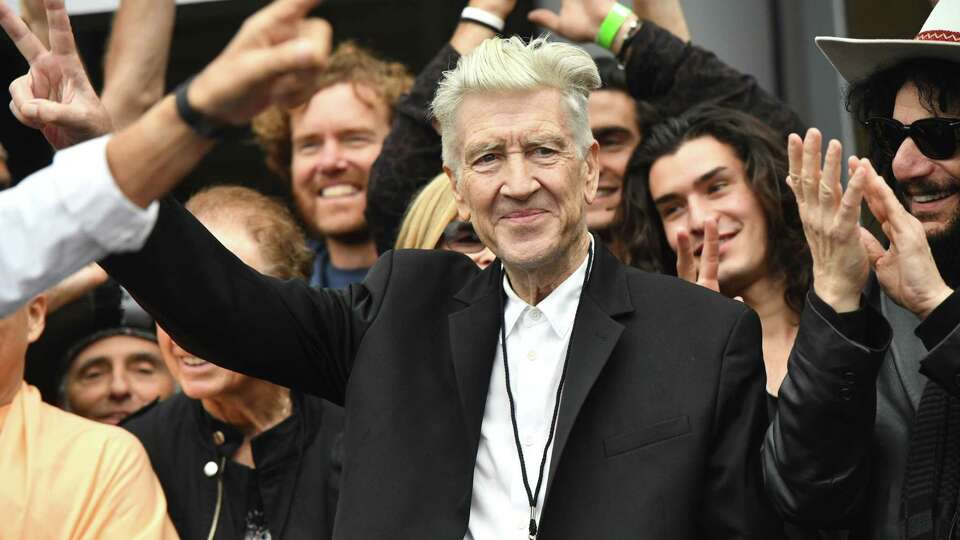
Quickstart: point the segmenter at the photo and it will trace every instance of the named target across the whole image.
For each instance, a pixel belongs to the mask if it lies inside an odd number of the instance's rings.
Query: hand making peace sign
[[[0,24],[30,65],[28,73],[14,80],[10,87],[11,99],[10,110],[21,123],[40,130],[51,145],[58,150],[111,131],[112,125],[108,114],[91,85],[78,55],[69,19],[63,0],[43,0],[49,27],[49,51],[19,17],[4,3],[0,2]]]

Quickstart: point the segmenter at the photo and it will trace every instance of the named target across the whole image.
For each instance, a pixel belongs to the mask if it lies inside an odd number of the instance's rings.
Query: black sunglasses
[[[911,124],[906,126],[897,120],[888,118],[874,117],[862,123],[870,130],[873,137],[883,151],[891,157],[895,155],[901,145],[907,137],[911,138],[922,153],[929,158],[936,160],[948,159],[956,153],[960,134],[960,119],[950,118],[927,118],[915,121]]]
[[[471,223],[462,221],[454,220],[445,227],[441,240],[441,246],[442,248],[466,254],[471,254],[479,252],[483,250],[485,246],[476,233]]]

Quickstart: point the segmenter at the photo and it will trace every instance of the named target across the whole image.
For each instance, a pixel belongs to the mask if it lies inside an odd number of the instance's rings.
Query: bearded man
[[[860,287],[867,283],[865,300],[881,310],[893,328],[893,342],[884,363],[826,362],[813,357],[792,362],[780,395],[779,417],[767,437],[764,455],[767,486],[777,508],[790,519],[812,523],[850,526],[856,538],[883,539],[955,538],[960,513],[957,505],[960,444],[960,297],[951,289],[960,282],[957,242],[960,237],[960,150],[957,145],[960,127],[960,1],[944,0],[936,6],[915,40],[857,40],[818,37],[818,44],[843,77],[851,82],[848,106],[870,131],[873,159],[893,190],[874,171],[870,161],[853,159],[849,163],[853,178],[846,194],[840,195],[839,180],[827,182],[820,179],[838,177],[839,163],[820,168],[820,134],[812,130],[803,142],[797,134],[790,137],[790,182],[797,198],[814,262],[814,279],[840,284],[829,293],[850,311],[860,306]],[[891,244],[887,250],[867,232],[837,227],[850,215],[860,189]]]

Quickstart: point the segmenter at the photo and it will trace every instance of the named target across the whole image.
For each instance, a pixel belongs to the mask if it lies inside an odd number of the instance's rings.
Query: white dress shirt
[[[3,236],[0,242],[0,317],[6,317],[33,296],[47,289],[87,264],[100,259],[112,252],[136,251],[141,248],[152,230],[157,217],[157,202],[152,203],[145,211],[128,200],[117,187],[107,164],[106,147],[109,136],[103,136],[58,152],[51,165],[29,176],[15,187],[0,193],[0,230]]]
[[[518,297],[504,276],[503,287],[507,296],[504,319],[507,330],[507,345],[512,393],[515,401],[517,422],[531,493],[535,492],[541,461],[552,421],[557,391],[587,268],[586,256],[580,267],[535,307]],[[466,540],[527,539],[531,507],[524,486],[514,435],[509,402],[506,387],[502,351],[499,338],[490,379],[473,479],[472,499]],[[536,503],[538,524],[547,485],[553,442],[544,467],[542,486]]]

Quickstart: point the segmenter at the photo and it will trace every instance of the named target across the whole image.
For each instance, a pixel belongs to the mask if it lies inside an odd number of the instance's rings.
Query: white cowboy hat
[[[823,53],[844,79],[849,82],[857,81],[906,59],[923,58],[943,59],[960,63],[960,0],[940,0],[930,14],[917,36],[913,40],[899,39],[854,39],[830,37],[816,37],[815,41]]]

